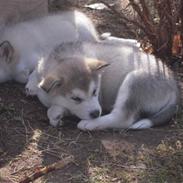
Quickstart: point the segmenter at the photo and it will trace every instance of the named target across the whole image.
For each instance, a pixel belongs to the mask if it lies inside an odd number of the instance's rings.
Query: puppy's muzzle
[[[99,110],[95,110],[90,113],[90,117],[93,119],[99,117],[100,115],[100,111]]]

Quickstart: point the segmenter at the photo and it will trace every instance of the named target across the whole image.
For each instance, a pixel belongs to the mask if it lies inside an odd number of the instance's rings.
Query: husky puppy
[[[124,45],[109,43],[101,43],[78,42],[62,44],[56,48],[48,58],[42,58],[37,68],[31,75],[26,87],[29,92],[38,96],[41,102],[48,107],[48,116],[51,125],[56,126],[65,114],[69,112],[79,117],[82,121],[78,123],[78,128],[84,130],[97,130],[109,128],[142,129],[163,124],[170,120],[175,112],[178,101],[178,91],[176,82],[173,77],[171,71],[163,64],[161,60],[157,59],[153,56],[140,51],[137,47],[128,44]],[[102,111],[106,114],[100,117]]]
[[[82,13],[77,11],[70,11],[55,15],[52,15],[29,21],[25,22],[18,23],[4,28],[4,30],[0,36],[0,83],[9,80],[15,80],[22,83],[26,82],[31,71],[32,72],[40,57],[51,50],[57,45],[64,42],[69,42],[79,40],[95,41],[98,39],[97,34],[91,20]]]

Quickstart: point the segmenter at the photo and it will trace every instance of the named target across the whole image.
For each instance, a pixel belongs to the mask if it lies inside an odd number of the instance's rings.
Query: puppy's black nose
[[[99,117],[100,113],[100,111],[99,110],[95,110],[90,113],[90,117],[94,119],[95,118]]]

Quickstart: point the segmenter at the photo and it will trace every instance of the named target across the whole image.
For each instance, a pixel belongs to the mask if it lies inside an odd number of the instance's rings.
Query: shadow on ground
[[[60,170],[55,171],[44,176],[34,182],[52,182],[57,183],[74,182],[99,182],[103,183],[120,182],[152,182],[181,182],[183,179],[183,149],[182,145],[183,139],[183,129],[178,124],[174,124],[164,127],[141,131],[117,131],[83,132],[77,129],[75,120],[67,119],[64,127],[54,128],[48,125],[48,121],[46,117],[46,109],[40,104],[36,98],[29,98],[24,95],[24,90],[23,86],[13,83],[1,84],[0,91],[1,100],[0,103],[0,117],[1,121],[0,128],[0,182],[18,182],[27,176],[32,174],[38,167],[43,167],[58,161],[70,155],[75,156],[75,162]]]

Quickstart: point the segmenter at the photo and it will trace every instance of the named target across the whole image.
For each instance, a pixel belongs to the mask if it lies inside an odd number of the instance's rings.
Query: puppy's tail
[[[163,125],[170,121],[173,115],[176,113],[178,105],[176,101],[173,105],[171,102],[171,104],[169,103],[166,105],[158,112],[152,116],[148,117],[150,118],[140,120],[133,124],[130,128],[131,129],[143,129],[150,128],[154,126],[158,126]]]

